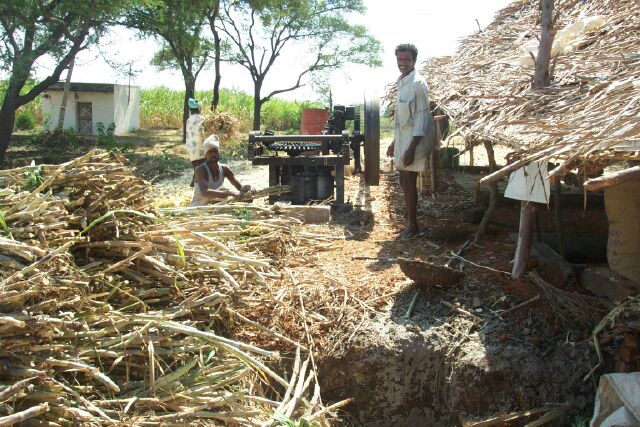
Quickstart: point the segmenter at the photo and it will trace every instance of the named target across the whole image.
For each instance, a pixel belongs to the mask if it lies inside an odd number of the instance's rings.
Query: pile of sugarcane
[[[243,316],[257,302],[255,289],[281,277],[273,258],[292,251],[297,240],[289,238],[296,221],[276,216],[271,209],[242,204],[153,212],[148,196],[150,187],[110,153],[91,152],[68,163],[0,171],[0,427],[23,421],[27,425],[156,425],[215,424],[268,425],[299,419],[325,425],[329,408],[323,408],[313,362],[300,356],[308,349],[283,334]],[[281,363],[281,353],[232,338],[237,323],[269,337],[290,355],[294,363]],[[285,375],[275,366],[289,366]]]

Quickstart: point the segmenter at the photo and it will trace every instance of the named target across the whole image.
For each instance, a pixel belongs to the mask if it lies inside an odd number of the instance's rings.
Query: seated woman
[[[217,162],[220,156],[218,138],[214,135],[210,135],[203,143],[203,147],[205,154],[205,162],[195,168],[195,181],[193,198],[189,206],[202,206],[219,201],[231,196],[239,198],[247,193],[253,193],[256,191],[249,185],[241,185],[235,177],[233,173],[228,166]],[[223,186],[225,178],[239,191],[237,192],[231,191]]]

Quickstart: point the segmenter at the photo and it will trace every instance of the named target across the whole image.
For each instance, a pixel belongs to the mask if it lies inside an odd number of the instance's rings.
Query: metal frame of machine
[[[379,157],[380,137],[379,102],[377,98],[365,100],[365,134],[360,133],[360,117],[355,107],[335,106],[322,135],[275,135],[266,131],[264,135],[257,131],[249,132],[248,157],[254,165],[269,165],[269,186],[292,185],[292,204],[304,204],[311,200],[324,200],[333,196],[335,187],[335,205],[344,205],[344,166],[350,164],[350,151],[353,152],[356,172],[362,172],[360,162],[360,147],[364,142],[365,163],[365,183],[371,185],[379,185]],[[346,123],[349,119],[354,121],[354,131],[351,135],[346,129]],[[276,196],[270,196],[270,203],[276,202]]]

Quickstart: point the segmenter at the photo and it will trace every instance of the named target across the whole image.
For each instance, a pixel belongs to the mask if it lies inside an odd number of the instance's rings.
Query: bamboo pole
[[[487,209],[484,213],[483,217],[475,235],[474,242],[478,242],[485,234],[489,224],[491,221],[497,205],[498,193],[498,189],[497,182],[493,181],[489,183],[489,205]],[[489,141],[484,141],[484,145],[486,150],[490,169],[490,172],[494,172],[497,168],[493,146],[493,144]]]

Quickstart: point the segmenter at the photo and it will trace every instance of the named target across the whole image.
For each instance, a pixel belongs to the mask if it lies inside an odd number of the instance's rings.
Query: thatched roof
[[[537,46],[539,34],[539,0],[518,0],[498,13],[493,23],[484,30],[464,39],[454,56],[427,60],[421,69],[429,83],[431,97],[452,117],[464,136],[472,143],[487,140],[510,146],[521,155],[520,165],[534,160],[552,158],[564,163],[550,174],[561,175],[568,168],[584,162],[629,159],[640,160],[640,2],[636,0],[556,0],[557,30],[577,23],[585,23],[584,17],[602,17],[586,19],[587,27],[577,31],[577,37],[566,50],[558,55],[550,87],[543,90],[531,89],[533,65],[520,65],[530,59],[530,55],[521,53],[524,45]],[[556,40],[564,35],[559,33]]]

